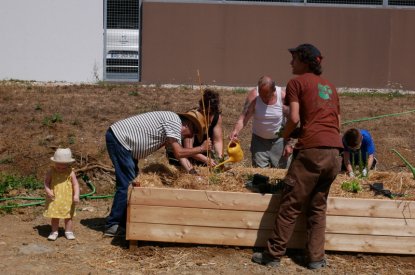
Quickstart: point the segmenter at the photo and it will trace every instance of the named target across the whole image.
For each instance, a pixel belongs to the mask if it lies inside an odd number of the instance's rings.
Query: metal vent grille
[[[104,0],[104,80],[109,81],[140,81],[140,51],[139,47],[140,43],[140,0]]]

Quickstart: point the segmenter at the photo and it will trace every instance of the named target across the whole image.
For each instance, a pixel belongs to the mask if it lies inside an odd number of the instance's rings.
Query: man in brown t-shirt
[[[324,250],[327,200],[330,187],[340,170],[341,166],[341,159],[339,152],[343,147],[340,134],[340,111],[338,94],[334,86],[320,76],[322,72],[321,63],[322,57],[320,51],[311,44],[303,44],[289,50],[292,55],[292,73],[298,76],[290,80],[287,85],[285,103],[291,108],[283,135],[284,139],[288,140],[294,129],[300,124],[300,134],[294,149],[292,162],[284,179],[285,185],[282,195],[280,206],[272,235],[268,241],[267,251],[254,253],[252,260],[257,263],[269,266],[279,267],[280,259],[285,253],[287,244],[293,234],[296,219],[304,208],[307,219],[306,254],[308,269],[317,269],[327,266]],[[286,153],[292,152],[289,141],[285,149]]]

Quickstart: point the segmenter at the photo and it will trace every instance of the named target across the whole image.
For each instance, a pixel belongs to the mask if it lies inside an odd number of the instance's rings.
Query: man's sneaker
[[[268,253],[264,252],[255,252],[253,255],[251,260],[256,263],[267,266],[272,267],[279,267],[280,263],[280,259],[271,257]]]
[[[323,260],[314,262],[310,262],[308,265],[308,269],[314,270],[322,268],[325,268],[327,266],[327,262],[324,258]]]
[[[117,235],[117,233],[119,225],[115,224],[117,225],[112,225],[112,226],[106,229],[105,228],[104,235],[104,236],[111,237],[113,237]]]
[[[117,225],[114,225],[108,228],[104,231],[104,236],[109,237],[124,237],[126,233],[125,228],[121,226]]]

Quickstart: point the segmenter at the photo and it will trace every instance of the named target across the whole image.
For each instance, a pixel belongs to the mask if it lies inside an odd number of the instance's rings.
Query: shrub
[[[360,184],[358,179],[353,179],[351,180],[342,182],[341,189],[345,191],[356,193],[360,192],[362,189],[361,185]]]
[[[43,183],[37,180],[34,176],[30,176],[26,177],[13,175],[5,174],[0,173],[0,195],[2,195],[10,191],[10,190],[24,188],[22,189],[34,190],[43,188]]]
[[[62,116],[58,113],[56,113],[52,115],[44,118],[42,124],[45,126],[51,126],[53,124],[58,122],[62,122]]]

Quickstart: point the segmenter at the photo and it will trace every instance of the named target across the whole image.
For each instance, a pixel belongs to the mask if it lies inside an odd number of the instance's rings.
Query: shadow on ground
[[[90,218],[86,219],[81,219],[79,223],[88,228],[99,232],[103,232],[104,230],[105,222],[105,218]]]
[[[80,224],[88,228],[101,233],[103,234],[104,232],[105,226],[105,218],[92,218],[88,219],[84,219],[80,220]],[[118,246],[125,249],[129,248],[129,241],[126,240],[125,232],[123,235],[119,235],[114,237],[106,237],[103,235],[103,238],[112,238],[111,243],[111,245]]]
[[[48,237],[51,231],[51,226],[47,224],[43,225],[38,225],[33,227],[33,229],[37,230],[39,235],[46,238]]]

